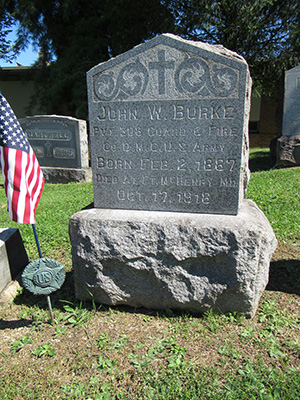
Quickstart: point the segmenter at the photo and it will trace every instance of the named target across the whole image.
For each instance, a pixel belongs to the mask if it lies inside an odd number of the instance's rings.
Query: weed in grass
[[[220,315],[215,312],[214,310],[210,309],[209,311],[205,313],[203,318],[207,325],[208,330],[212,332],[213,333],[217,333],[218,330],[224,328],[224,321],[220,321]]]
[[[259,322],[264,324],[264,329],[270,332],[274,332],[281,333],[283,327],[289,326],[293,326],[295,327],[299,326],[300,322],[298,316],[287,312],[286,310],[279,310],[275,301],[276,300],[268,300],[264,302],[264,303],[260,311],[259,316]]]
[[[27,319],[29,316],[31,319],[32,315],[32,311],[28,309],[25,310],[18,314],[18,318],[25,319]]]
[[[26,336],[26,335],[21,338],[21,339],[16,341],[12,344],[10,352],[14,353],[18,352],[28,344],[32,343],[32,340],[30,336]]]
[[[95,387],[99,386],[100,382],[100,380],[99,376],[92,376],[89,381],[89,384],[94,387]]]
[[[253,339],[255,335],[255,331],[253,327],[249,327],[251,328],[245,329],[240,333],[240,337],[243,339],[248,339],[249,341]]]
[[[168,400],[181,399],[188,399],[192,400],[203,399],[216,399],[219,397],[213,397],[214,392],[220,385],[214,381],[214,371],[209,371],[209,374],[203,369],[198,376],[192,366],[187,363],[183,363],[180,368],[173,369],[173,368],[166,367],[155,373],[149,368],[140,382],[139,387],[141,394],[140,398]]]
[[[288,341],[287,340],[286,345],[291,349],[294,354],[298,354],[300,359],[300,340],[296,339],[292,339],[294,340]]]
[[[62,399],[83,400],[111,400],[116,398],[112,394],[112,389],[109,384],[102,383],[99,386],[91,384],[89,387],[81,383],[74,382],[74,383],[67,385],[62,385],[61,390],[65,395]],[[122,398],[118,396],[117,399]]]
[[[134,367],[138,370],[138,372],[142,373],[144,368],[145,368],[149,365],[151,357],[148,356],[150,355],[129,354],[127,357],[131,362]]]
[[[275,368],[255,365],[252,360],[245,362],[244,366],[238,370],[237,376],[231,376],[224,385],[225,390],[223,394],[223,399],[262,399],[299,399],[299,393],[300,375],[299,370],[293,369],[288,370],[283,373],[279,370]]]
[[[184,365],[185,349],[175,344],[172,346],[171,353],[171,357],[169,357],[168,362],[168,368],[175,369],[181,368]]]
[[[39,358],[45,356],[53,357],[55,355],[55,351],[52,345],[53,344],[44,344],[44,345],[36,349],[33,353],[35,355]]]
[[[57,326],[55,332],[54,338],[56,339],[57,338],[61,335],[65,335],[66,333],[66,327],[64,326],[60,327],[62,326]]]
[[[175,323],[177,322],[172,321],[172,322],[164,332],[164,333],[168,333],[171,332],[176,335],[177,334],[180,332],[180,328],[179,324]]]
[[[104,359],[101,355],[98,358],[98,364],[97,364],[92,368],[97,369],[103,371],[108,374],[118,373],[118,369],[116,367],[117,360],[115,359],[110,360],[108,357],[108,359]]]
[[[65,321],[71,325],[80,327],[84,324],[89,320],[91,319],[92,315],[92,313],[88,310],[83,308],[82,306],[82,302],[81,301],[79,306],[74,306],[72,302],[64,301],[62,302],[68,303],[63,306],[67,314],[63,316],[63,321]]]
[[[121,335],[119,339],[111,344],[108,349],[112,351],[121,350],[119,349],[124,349],[127,343],[128,337],[127,335]]]
[[[99,350],[101,350],[105,349],[112,340],[111,337],[109,337],[107,333],[102,333],[96,341],[98,346]]]
[[[86,334],[87,338],[88,339],[91,346],[92,347],[94,347],[94,345],[91,337],[90,334],[86,328],[84,329]]]
[[[270,345],[268,352],[270,357],[279,358],[283,359],[286,363],[287,359],[287,357],[285,353],[281,350],[277,343],[275,344]]]
[[[139,342],[133,346],[135,350],[138,350],[145,347],[145,344],[143,342]]]

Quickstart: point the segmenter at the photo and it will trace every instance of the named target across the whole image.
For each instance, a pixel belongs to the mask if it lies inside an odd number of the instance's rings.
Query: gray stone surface
[[[14,280],[9,283],[1,293],[0,291],[0,304],[3,304],[12,303],[15,298],[18,294],[18,293],[21,288],[21,286],[18,280]]]
[[[80,182],[87,182],[92,180],[92,173],[91,168],[82,169],[66,168],[60,168],[42,167],[43,174],[46,182],[53,183],[57,183]]]
[[[41,167],[49,167],[72,168],[84,169],[89,167],[88,142],[86,121],[70,117],[54,115],[39,115],[28,117],[19,120],[22,127],[37,157]]]
[[[28,263],[28,257],[25,249],[24,248],[20,233],[18,229],[12,228],[0,228],[0,293],[4,290],[9,283],[16,278]]]
[[[300,135],[300,64],[294,68],[290,70],[285,72],[285,82],[284,105],[283,113],[282,134],[284,136],[289,136]]]
[[[212,309],[223,312],[240,312],[251,318],[254,315],[261,295],[267,284],[268,280],[270,258],[277,244],[272,228],[264,215],[252,201],[244,199],[237,216],[194,214],[186,213],[108,210],[94,208],[78,212],[71,217],[69,227],[72,249],[76,295],[80,299],[92,298],[97,302],[112,305],[124,304],[136,307],[144,307],[154,309],[182,309],[200,313]]]
[[[240,312],[251,318],[256,311],[260,297],[268,282],[270,258],[277,244],[273,231],[265,216],[253,202],[244,199],[249,178],[248,161],[248,124],[251,84],[248,67],[244,59],[222,47],[184,40],[168,34],[159,36],[107,62],[94,67],[87,73],[90,132],[90,146],[94,188],[94,208],[82,210],[71,217],[69,229],[72,249],[76,296],[80,299],[91,299],[109,305],[125,305],[155,309],[182,309],[201,313],[213,309],[222,312]]]
[[[278,168],[291,167],[300,166],[300,135],[294,135],[292,136],[282,136],[276,139],[276,163],[275,167]]]
[[[199,42],[186,41],[174,35],[164,34],[136,47],[129,51],[91,69],[87,74],[90,132],[90,146],[93,175],[95,207],[104,208],[227,214],[236,215],[240,204],[244,197],[249,177],[248,164],[248,125],[251,85],[247,63],[242,57],[220,46],[212,46]]]

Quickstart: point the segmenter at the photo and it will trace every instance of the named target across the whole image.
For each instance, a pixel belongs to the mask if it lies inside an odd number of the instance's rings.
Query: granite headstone
[[[19,121],[38,159],[39,163],[43,170],[46,180],[62,181],[77,180],[87,180],[83,177],[89,177],[89,163],[88,142],[86,121],[70,117],[54,115],[38,115],[36,116],[29,116]]]
[[[282,132],[282,136],[291,136],[300,135],[300,65],[285,72],[285,82],[284,105],[283,115]]]
[[[87,72],[90,128],[90,145],[94,187],[94,208],[79,211],[70,218],[69,228],[72,250],[76,296],[80,299],[89,299],[110,305],[125,304],[135,307],[184,309],[195,312],[205,312],[211,309],[223,312],[241,312],[250,317],[254,315],[261,295],[268,281],[269,263],[277,242],[272,229],[265,216],[253,202],[244,198],[249,176],[248,163],[248,122],[250,105],[251,81],[247,64],[243,58],[223,47],[188,41],[165,33]]]
[[[167,34],[156,38],[90,70],[87,75],[89,103],[90,143],[94,188],[94,206],[102,208],[150,210],[202,213],[237,214],[240,202],[243,198],[247,181],[247,166],[244,162],[243,155],[247,133],[246,123],[249,105],[249,76],[246,62],[236,54],[221,47],[213,47],[202,43],[186,41]]]
[[[292,167],[300,165],[300,64],[290,70],[286,71],[285,76],[284,106],[283,113],[282,132],[282,136],[273,141],[271,149],[274,153],[273,147],[275,147],[275,153],[276,163],[275,167],[279,168],[284,167]]]

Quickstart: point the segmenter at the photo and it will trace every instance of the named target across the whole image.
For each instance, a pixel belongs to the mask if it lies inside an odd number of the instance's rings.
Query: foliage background
[[[128,0],[91,0],[87,2],[82,0],[1,0],[0,15],[1,38],[0,57],[7,58],[25,48],[30,43],[34,43],[44,56],[34,66],[39,68],[36,76],[37,90],[33,100],[39,103],[51,113],[66,114],[87,120],[86,72],[95,65],[128,50],[138,44],[164,32],[171,32],[186,38],[224,46],[244,56],[249,65],[254,84],[262,93],[276,90],[285,70],[297,65],[300,61],[300,11],[297,0],[285,1],[281,0],[142,0],[135,2]],[[15,43],[9,43],[6,35],[14,21],[19,23],[18,37]]]

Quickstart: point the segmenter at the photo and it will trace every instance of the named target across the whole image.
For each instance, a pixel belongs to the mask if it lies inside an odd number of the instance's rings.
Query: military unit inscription
[[[244,110],[247,66],[239,60],[211,52],[206,49],[177,40],[169,35],[163,35],[114,59],[99,65],[88,72],[89,106],[91,156],[94,186],[94,206],[104,208],[173,211],[204,213],[236,214],[238,210],[240,183],[241,159],[244,129]]]

